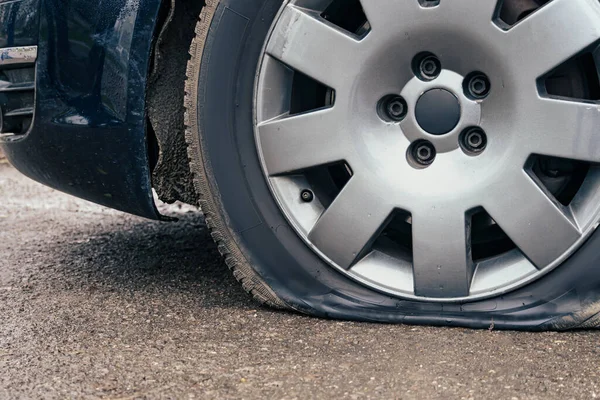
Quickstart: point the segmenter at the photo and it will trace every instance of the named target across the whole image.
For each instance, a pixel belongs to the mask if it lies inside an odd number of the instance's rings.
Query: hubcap
[[[460,119],[460,105],[458,100],[455,95],[448,91],[443,89],[432,89],[423,94],[419,99],[416,105],[415,112],[416,119],[421,128],[427,132],[436,135],[443,135],[453,130],[457,125]]]
[[[544,77],[573,57],[597,46],[600,41],[600,5],[597,0],[553,0],[538,8],[511,13],[523,16],[514,21],[499,20],[509,0],[443,0],[431,7],[417,0],[360,0],[366,20],[358,24],[343,24],[329,14],[330,0],[291,0],[284,4],[267,41],[259,69],[255,103],[256,141],[265,176],[280,208],[298,234],[325,262],[368,287],[402,297],[432,301],[464,301],[497,295],[523,285],[546,274],[572,254],[594,230],[600,219],[600,107],[595,98],[555,98],[544,90]]]

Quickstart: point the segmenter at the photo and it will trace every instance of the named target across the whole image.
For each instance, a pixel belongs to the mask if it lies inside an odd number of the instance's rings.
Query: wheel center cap
[[[422,94],[416,105],[415,112],[416,119],[421,128],[427,132],[434,135],[443,135],[449,133],[457,126],[461,116],[461,108],[457,97],[449,91],[444,89],[432,89]]]

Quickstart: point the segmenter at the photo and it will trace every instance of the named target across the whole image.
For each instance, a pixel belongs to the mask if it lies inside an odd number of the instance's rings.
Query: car
[[[554,330],[597,327],[600,323],[600,154],[600,1],[588,0],[15,0],[0,3],[0,145],[9,161],[24,174],[44,184],[95,203],[151,219],[168,221],[156,208],[152,190],[165,202],[179,201],[199,206],[226,262],[246,291],[261,303],[314,316],[350,320],[505,329]]]

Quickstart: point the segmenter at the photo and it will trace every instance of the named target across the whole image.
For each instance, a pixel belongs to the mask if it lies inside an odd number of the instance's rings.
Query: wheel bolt
[[[476,74],[468,79],[466,88],[470,96],[476,99],[480,99],[485,98],[489,94],[491,85],[489,79],[483,74]]]
[[[486,148],[487,144],[487,138],[485,132],[479,128],[473,128],[468,130],[462,135],[461,142],[462,146],[467,152],[476,154],[482,152]]]
[[[302,201],[309,203],[313,201],[314,199],[314,193],[310,190],[306,189],[301,191],[301,197]]]
[[[420,63],[419,70],[421,76],[426,79],[432,80],[438,77],[441,71],[441,63],[435,56],[431,55],[423,58]]]
[[[407,113],[407,104],[403,98],[399,96],[390,96],[384,100],[384,109],[385,115],[389,120],[398,122],[403,120]]]
[[[436,152],[435,147],[431,143],[427,141],[422,140],[414,143],[411,147],[410,153],[414,161],[418,164],[422,166],[427,166],[431,164],[434,160],[436,156]]]

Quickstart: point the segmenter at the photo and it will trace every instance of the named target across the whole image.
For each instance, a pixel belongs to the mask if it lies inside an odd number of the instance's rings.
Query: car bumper
[[[24,174],[35,180],[62,191],[106,206],[149,218],[159,218],[153,201],[146,135],[145,94],[152,41],[160,0],[85,1],[81,0],[27,0],[0,1],[0,112],[3,118],[0,127],[0,145],[9,161]]]

